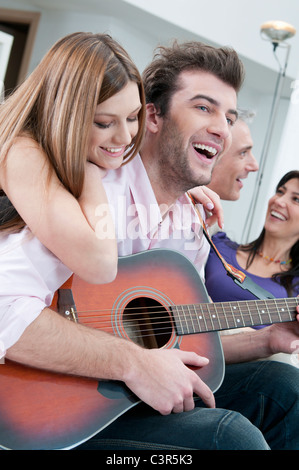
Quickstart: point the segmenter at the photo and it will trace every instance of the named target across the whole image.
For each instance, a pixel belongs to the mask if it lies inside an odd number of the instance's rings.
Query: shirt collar
[[[147,234],[152,232],[162,221],[161,213],[152,187],[140,155],[138,153],[127,166],[127,173],[131,195],[139,220],[142,233]]]

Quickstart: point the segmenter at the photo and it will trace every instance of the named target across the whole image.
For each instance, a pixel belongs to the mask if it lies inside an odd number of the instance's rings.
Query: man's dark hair
[[[213,74],[224,82],[233,87],[237,93],[240,89],[242,85],[244,77],[244,67],[237,53],[232,49],[224,47],[216,48],[196,41],[188,42],[181,44],[175,41],[171,47],[159,47],[156,51],[153,61],[146,67],[143,73],[143,79],[147,103],[153,103],[160,116],[164,116],[167,112],[169,107],[169,103],[173,94],[180,89],[180,81],[178,78],[181,72],[194,70],[208,72]]]

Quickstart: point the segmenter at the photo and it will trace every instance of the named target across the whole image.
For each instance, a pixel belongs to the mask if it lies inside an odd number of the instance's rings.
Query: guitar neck
[[[274,299],[226,302],[220,303],[204,303],[196,305],[183,305],[171,307],[175,322],[178,335],[184,335],[205,332],[219,331],[229,329],[262,325],[285,322],[294,321],[296,317],[296,307],[299,303],[299,298],[287,298],[285,299]]]

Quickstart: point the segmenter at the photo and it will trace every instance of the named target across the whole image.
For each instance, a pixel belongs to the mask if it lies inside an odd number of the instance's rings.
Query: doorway
[[[27,11],[4,9],[0,8],[0,31],[13,38],[4,78],[4,96],[6,96],[12,92],[14,88],[18,85],[25,79],[28,69],[40,17],[40,12]]]
[[[4,81],[6,74],[7,67],[8,63],[14,38],[13,36],[2,31],[0,31],[0,103],[2,102],[4,95]]]

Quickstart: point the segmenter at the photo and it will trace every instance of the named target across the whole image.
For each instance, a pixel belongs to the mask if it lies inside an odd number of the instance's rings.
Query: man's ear
[[[146,129],[152,133],[157,133],[159,129],[159,123],[160,119],[157,113],[157,111],[154,104],[150,103],[146,105]]]

